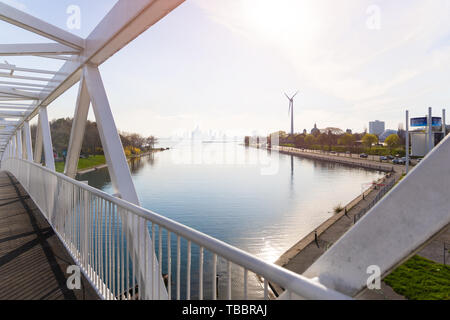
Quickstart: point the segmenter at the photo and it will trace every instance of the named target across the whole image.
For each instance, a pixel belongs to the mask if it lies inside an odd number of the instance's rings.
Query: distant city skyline
[[[316,121],[320,127],[337,126],[344,130],[349,129],[361,133],[372,119],[384,119],[387,128],[396,129],[404,120],[404,110],[410,110],[411,117],[422,116],[425,108],[432,106],[437,116],[450,100],[446,85],[450,80],[450,2],[445,0],[428,1],[412,0],[407,5],[387,0],[373,1],[306,1],[281,0],[276,2],[265,0],[191,0],[183,4],[100,67],[114,116],[120,130],[161,137],[169,137],[180,131],[188,131],[198,126],[235,135],[247,135],[255,131],[266,133],[282,130],[290,132],[290,119],[286,111],[285,91],[292,92],[301,87],[303,93],[296,98],[294,116],[295,132],[309,130]],[[62,0],[58,1],[0,0],[85,38],[116,2],[108,0]],[[78,85],[49,105],[49,119],[73,116]],[[15,43],[19,38],[29,42],[49,42],[43,38],[31,35],[20,29],[1,22],[0,43]],[[78,5],[81,10],[81,29],[68,30],[66,9],[71,5]],[[24,65],[25,57],[0,57],[12,64]],[[48,59],[47,65],[37,66],[57,70],[60,62]],[[88,119],[95,120],[91,111]]]

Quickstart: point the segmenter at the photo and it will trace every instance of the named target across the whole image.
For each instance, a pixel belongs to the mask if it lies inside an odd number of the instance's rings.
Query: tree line
[[[310,134],[304,133],[290,135],[283,131],[274,132],[266,138],[267,144],[271,145],[271,138],[277,135],[279,140],[279,145],[300,148],[304,148],[328,151],[334,151],[341,152],[350,151],[355,153],[366,152],[373,154],[404,153],[405,135],[405,131],[400,128],[397,134],[392,134],[385,139],[385,146],[379,143],[379,139],[377,135],[366,133],[368,132],[356,133],[345,132],[338,128],[330,128],[322,130],[318,130]],[[248,145],[251,138],[247,136],[245,139],[245,144]]]
[[[61,118],[50,121],[50,128],[54,152],[61,156],[68,148],[71,131],[73,120],[72,118]],[[153,136],[145,137],[137,133],[118,132],[126,155],[129,156],[135,154],[139,154],[153,149],[158,140]],[[81,155],[90,155],[103,154],[102,144],[96,122],[94,122],[87,120],[81,151]],[[30,127],[33,144],[35,143],[37,125],[33,125]]]

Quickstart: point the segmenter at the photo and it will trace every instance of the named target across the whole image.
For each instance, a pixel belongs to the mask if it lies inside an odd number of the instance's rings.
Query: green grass
[[[384,279],[385,283],[392,287],[395,292],[404,296],[408,299],[415,300],[450,300],[450,266],[446,266],[429,260],[416,255],[400,266]]]
[[[82,158],[79,159],[78,166],[78,170],[86,169],[100,165],[101,165],[106,163],[105,156],[103,155],[92,155],[87,158],[86,159]],[[64,170],[64,162],[57,162],[55,163],[56,171],[59,172],[63,172]]]

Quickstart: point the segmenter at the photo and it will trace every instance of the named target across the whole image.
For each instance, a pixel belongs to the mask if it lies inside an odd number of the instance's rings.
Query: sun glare
[[[247,0],[241,2],[243,10],[244,20],[247,27],[257,32],[260,37],[273,38],[280,40],[291,41],[306,41],[315,37],[318,31],[318,21],[311,1],[285,0],[274,1],[270,0]]]

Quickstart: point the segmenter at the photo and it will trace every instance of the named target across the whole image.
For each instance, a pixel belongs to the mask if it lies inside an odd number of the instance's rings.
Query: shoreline
[[[340,212],[334,214],[329,218],[323,222],[312,231],[302,238],[295,244],[282,254],[275,262],[275,264],[280,266],[284,266],[303,249],[312,242],[316,240],[316,232],[318,237],[330,227],[347,213],[358,205],[363,199],[363,193],[365,198],[373,191],[375,190],[375,186],[373,185],[356,197],[344,206]],[[377,184],[381,184],[387,180],[388,178],[385,176],[377,180]]]
[[[360,218],[364,214],[370,209],[373,202],[378,202],[384,194],[378,199],[383,189],[376,186],[382,184],[387,185],[387,192],[391,189],[400,178],[403,172],[403,166],[393,165],[379,164],[374,161],[350,157],[329,155],[312,152],[306,152],[299,149],[287,147],[279,147],[276,149],[267,149],[274,151],[295,156],[331,162],[385,172],[385,175],[377,180],[376,184],[369,187],[362,193],[346,204],[340,212],[334,214],[284,252],[275,262],[275,264],[292,271],[301,274],[311,265],[336,241],[355,224],[356,218]],[[269,283],[274,295],[278,296],[285,290],[275,284]]]
[[[344,156],[327,154],[310,150],[306,151],[296,148],[290,147],[278,146],[272,149],[266,148],[269,150],[276,151],[280,153],[299,156],[301,157],[343,164],[355,167],[360,167],[373,170],[388,172],[392,172],[396,171],[397,165],[387,163],[379,162],[373,160],[365,159],[357,157],[354,158],[352,153],[350,157]]]
[[[91,167],[78,170],[77,169],[77,174],[84,174],[102,169],[108,167],[107,163]],[[134,159],[143,157],[159,151],[163,151],[162,148],[160,149],[155,149],[151,151],[141,154],[132,156],[127,158],[127,162],[129,162],[133,160]]]

